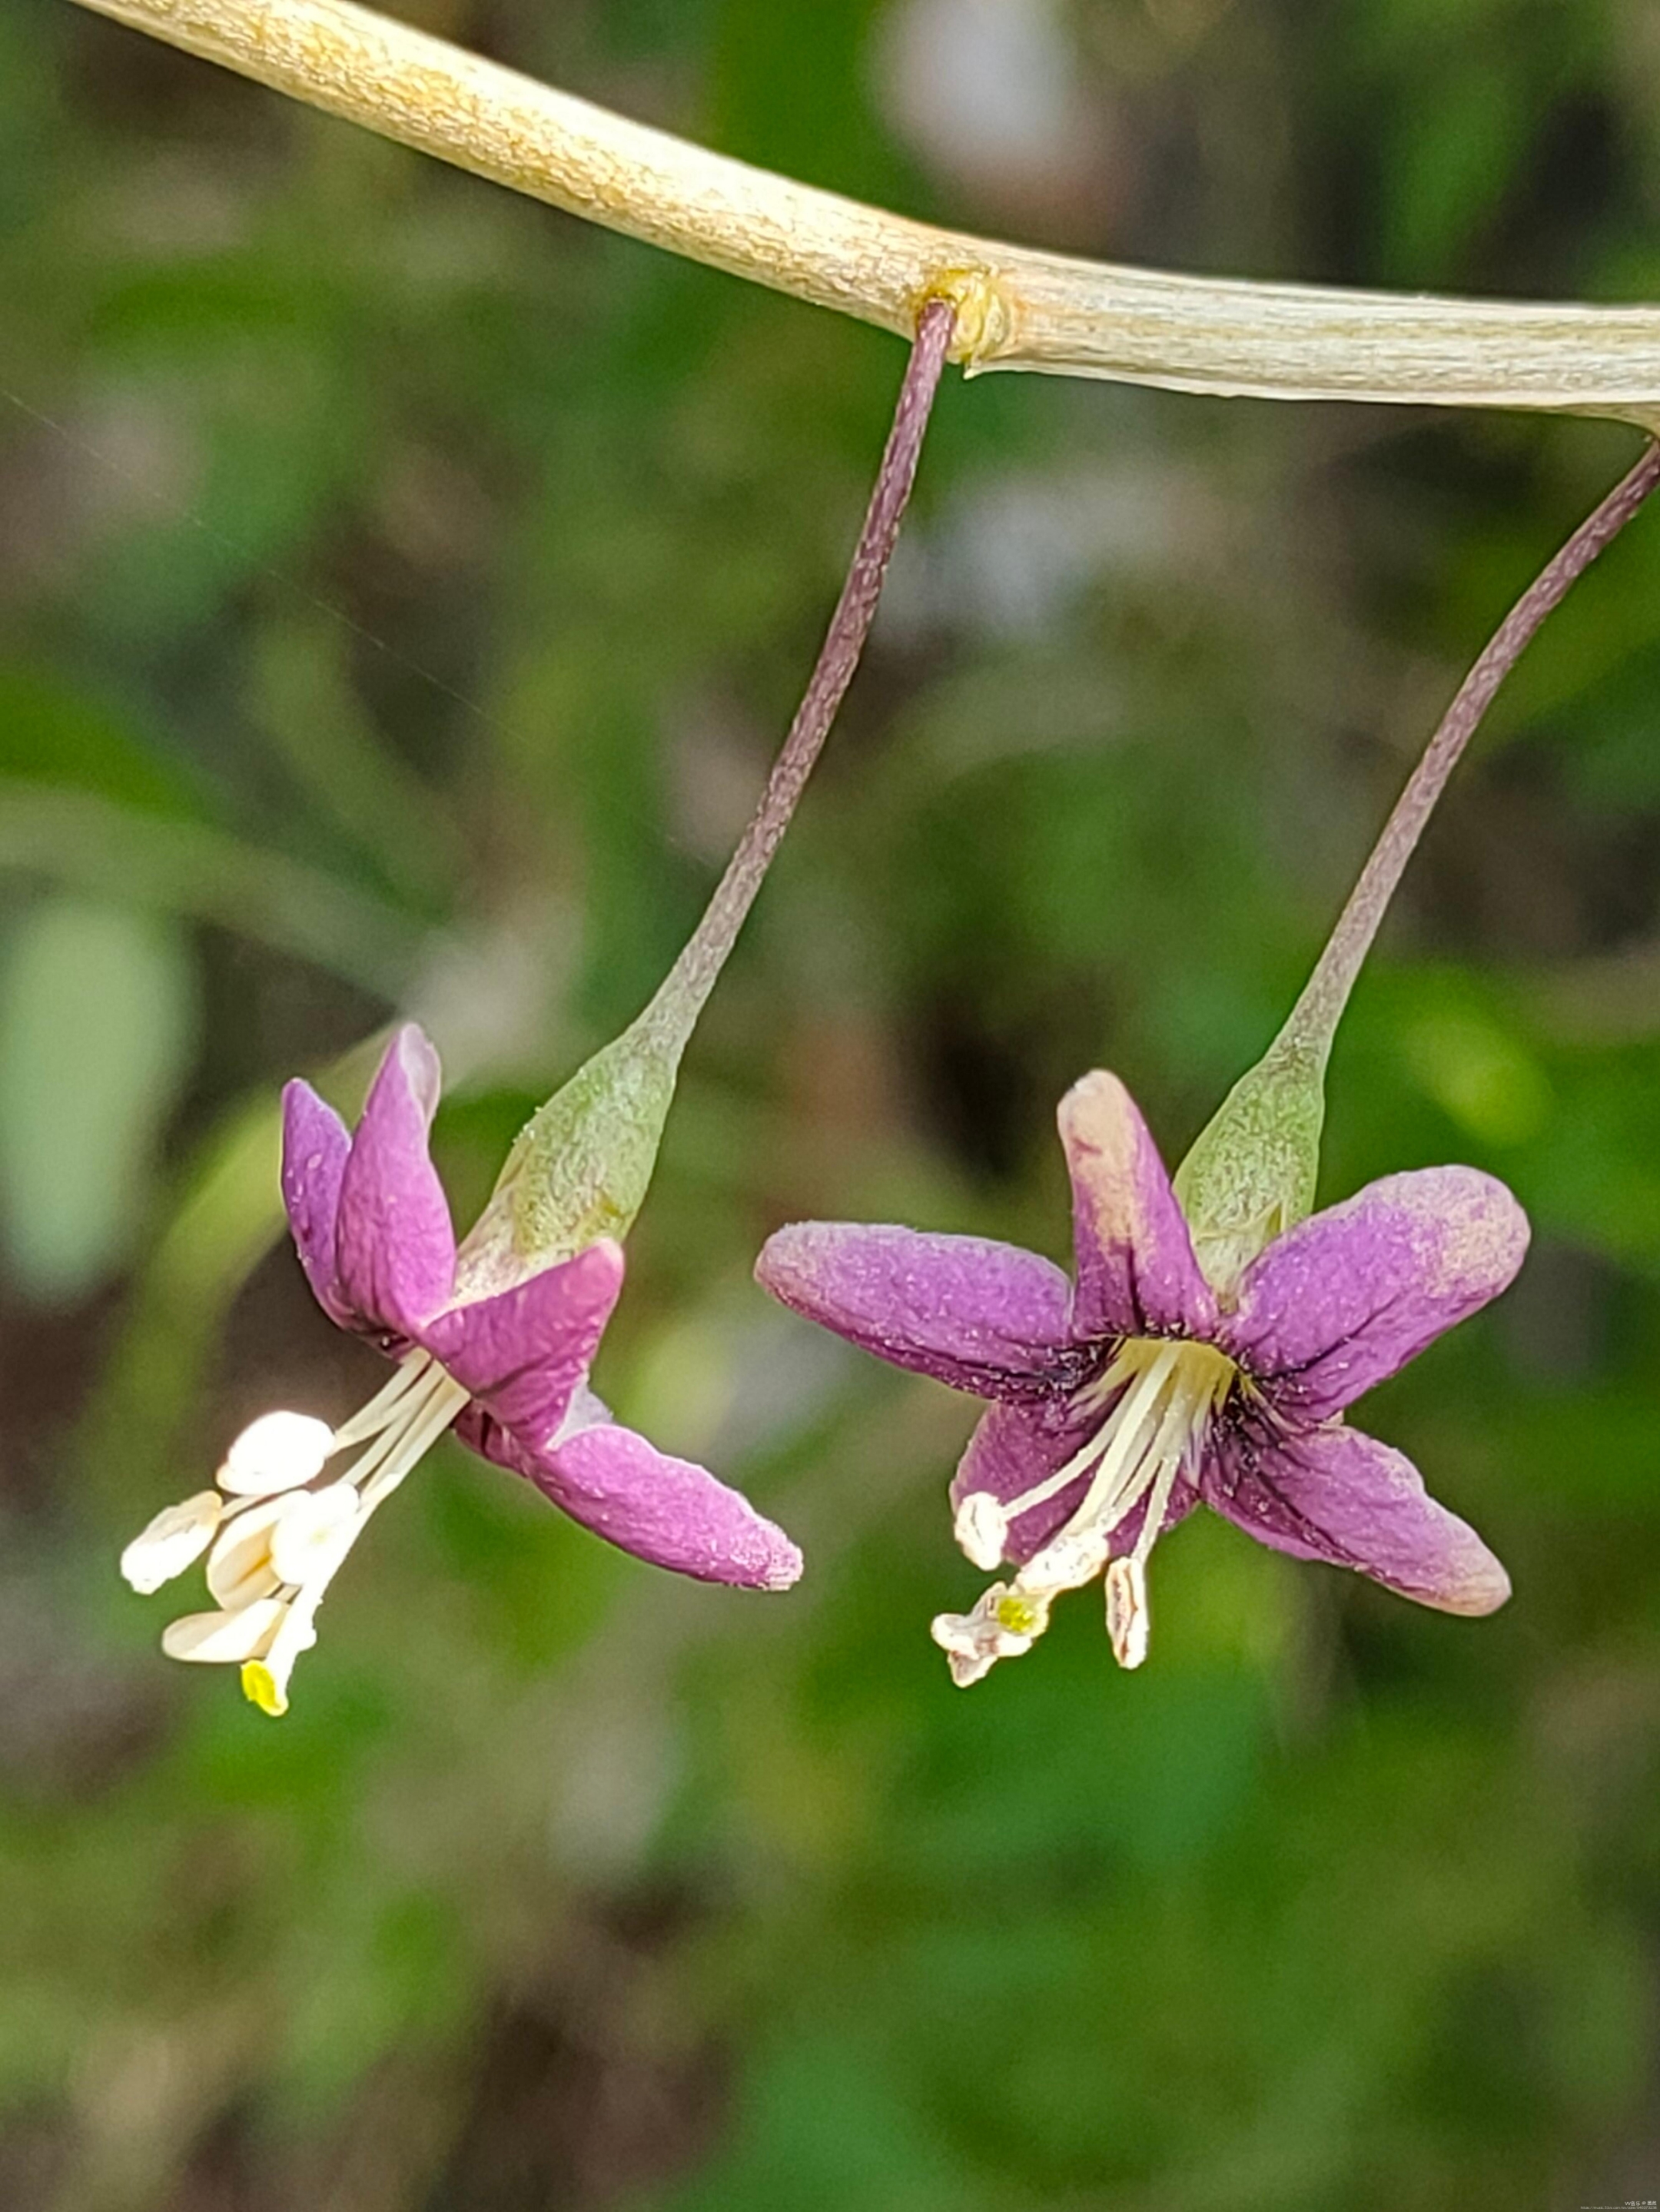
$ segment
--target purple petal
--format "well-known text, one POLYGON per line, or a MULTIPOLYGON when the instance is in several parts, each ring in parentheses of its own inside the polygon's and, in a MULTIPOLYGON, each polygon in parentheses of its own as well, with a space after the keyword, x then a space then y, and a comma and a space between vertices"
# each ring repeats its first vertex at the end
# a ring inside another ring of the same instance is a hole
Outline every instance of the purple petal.
POLYGON ((406 1024, 392 1039, 369 1092, 341 1181, 337 1237, 339 1277, 345 1300, 372 1323, 410 1337, 447 1303, 454 1284, 455 1246, 447 1202, 429 1154, 428 1135, 438 1101, 441 1078, 437 1054, 417 1027, 406 1024))
MULTIPOLYGON (((1055 1474, 1079 1450, 1105 1417, 1098 1408, 1082 1419, 1058 1405, 1040 1408, 1000 1404, 990 1407, 974 1431, 950 1486, 953 1508, 970 1492, 987 1492, 1006 1505, 1055 1474)), ((1024 1565, 1059 1532, 1083 1501, 1089 1478, 1085 1473, 1056 1497, 1018 1516, 1011 1526, 1006 1556, 1015 1565, 1024 1565)), ((1196 1494, 1187 1482, 1177 1480, 1160 1532, 1184 1519, 1196 1502, 1196 1494)), ((1128 1514, 1115 1535, 1113 1551, 1120 1553, 1133 1544, 1143 1526, 1145 1502, 1128 1514)))
POLYGON ((530 1453, 510 1432, 467 1419, 477 1412, 470 1407, 456 1427, 462 1438, 494 1461, 525 1476, 571 1517, 620 1548, 649 1563, 705 1581, 779 1591, 798 1580, 803 1566, 800 1551, 781 1530, 757 1512, 743 1497, 697 1465, 663 1454, 640 1435, 608 1420, 579 1427, 539 1455, 530 1453))
POLYGON ((1020 1249, 976 1237, 925 1233, 896 1226, 807 1223, 786 1227, 769 1238, 755 1265, 757 1279, 781 1303, 882 1358, 984 1398, 1028 1394, 1034 1381, 1049 1377, 1068 1342, 1067 1277, 1050 1262, 1020 1249))
POLYGON ((1529 1237, 1526 1216, 1501 1182, 1469 1168, 1447 1167, 1398 1175, 1371 1183, 1349 1200, 1310 1218, 1268 1247, 1242 1279, 1238 1312, 1225 1323, 1224 1344, 1264 1385, 1280 1413, 1311 1425, 1341 1411, 1504 1289, 1518 1269, 1529 1237))
POLYGON ((1207 1462, 1201 1484, 1204 1502, 1261 1542, 1294 1557, 1347 1566, 1421 1604, 1473 1617, 1495 1611, 1510 1596, 1510 1581, 1501 1565, 1471 1527, 1429 1497, 1417 1470, 1403 1455, 1355 1430, 1335 1425, 1312 1432, 1275 1439, 1264 1433, 1235 1435, 1207 1462))
POLYGON ((1061 1100, 1056 1116, 1073 1186, 1076 1279, 1073 1326, 1079 1338, 1180 1334, 1206 1339, 1215 1330, 1217 1304, 1195 1257, 1189 1229, 1151 1134, 1127 1090, 1116 1077, 1098 1070, 1083 1078, 1061 1100))
POLYGON ((320 1307, 337 1326, 352 1329, 359 1322, 340 1285, 336 1259, 336 1232, 341 1185, 352 1141, 342 1121, 306 1082, 295 1079, 286 1085, 283 1094, 283 1139, 281 1188, 301 1265, 320 1307))
POLYGON ((567 1261, 551 1267, 505 1293, 447 1310, 422 1328, 420 1341, 496 1423, 518 1433, 532 1451, 544 1445, 561 1426, 577 1387, 583 1382, 621 1289, 625 1267, 621 1246, 605 1238, 567 1261))

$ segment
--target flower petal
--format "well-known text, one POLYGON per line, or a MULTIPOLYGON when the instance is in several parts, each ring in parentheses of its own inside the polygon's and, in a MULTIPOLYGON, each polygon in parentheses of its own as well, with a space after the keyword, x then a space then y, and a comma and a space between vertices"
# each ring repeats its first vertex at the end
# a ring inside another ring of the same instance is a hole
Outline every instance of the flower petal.
POLYGON ((622 1247, 604 1238, 567 1261, 555 1265, 498 1296, 447 1310, 420 1331, 420 1341, 496 1423, 518 1433, 532 1452, 552 1438, 590 1364, 621 1289, 625 1267, 622 1247))
POLYGON ((1454 1166, 1401 1174, 1371 1183, 1351 1199, 1305 1221, 1269 1246, 1242 1279, 1238 1311, 1224 1325, 1223 1346, 1243 1361, 1284 1415, 1311 1425, 1340 1412, 1506 1287, 1520 1266, 1529 1237, 1526 1216, 1504 1184, 1472 1169, 1454 1166))
MULTIPOLYGON (((1081 1419, 1058 1404, 1044 1407, 992 1405, 977 1425, 952 1480, 950 1494, 954 1509, 970 1493, 987 1492, 1006 1505, 1058 1473, 1102 1423, 1100 1409, 1081 1419)), ((1083 1474, 1055 1497, 1018 1516, 1011 1524, 1005 1555, 1012 1565, 1023 1565, 1055 1538, 1083 1501, 1090 1477, 1083 1474)), ((1184 1481, 1177 1480, 1159 1533, 1185 1519, 1196 1502, 1196 1492, 1184 1481)), ((1113 1533, 1112 1549, 1119 1553, 1134 1543, 1146 1513, 1144 1502, 1133 1508, 1113 1533)))
POLYGON ((921 1232, 900 1226, 810 1222, 790 1225, 769 1238, 756 1264, 756 1278, 781 1303, 884 1359, 982 1397, 1029 1395, 1032 1382, 1047 1377, 1068 1344, 1067 1277, 1049 1261, 1020 1249, 977 1237, 921 1232))
POLYGON ((495 1462, 526 1477, 569 1516, 623 1550, 654 1565, 705 1581, 778 1591, 795 1583, 802 1571, 801 1555, 792 1541, 738 1493, 701 1467, 662 1453, 638 1434, 607 1419, 577 1428, 541 1453, 531 1453, 514 1434, 486 1422, 471 1433, 465 1413, 457 1432, 495 1462))
POLYGON ((455 1244, 447 1203, 428 1151, 428 1135, 438 1100, 441 1078, 437 1055, 418 1027, 406 1024, 394 1035, 371 1087, 341 1180, 336 1243, 340 1283, 345 1301, 372 1325, 407 1336, 445 1304, 454 1284, 455 1244))
POLYGON ((337 1274, 336 1237, 341 1184, 352 1141, 342 1120, 306 1082, 295 1079, 286 1085, 283 1093, 282 1192, 300 1262, 319 1304, 338 1327, 352 1328, 359 1320, 347 1304, 337 1274))
POLYGON ((1140 1113, 1119 1079, 1098 1070, 1079 1081, 1059 1103, 1057 1121, 1073 1188, 1076 1284, 1073 1315, 1073 1333, 1079 1338, 1181 1334, 1206 1339, 1216 1323, 1216 1302, 1195 1256, 1189 1232, 1167 1172, 1140 1113))
POLYGON ((1472 1616, 1488 1614, 1505 1601, 1511 1588, 1505 1570, 1472 1528, 1428 1496, 1416 1467, 1400 1452, 1344 1425, 1337 1424, 1310 1433, 1275 1438, 1263 1431, 1234 1436, 1208 1461, 1201 1481, 1204 1502, 1260 1541, 1291 1556, 1350 1567, 1404 1596, 1447 1612, 1472 1616))

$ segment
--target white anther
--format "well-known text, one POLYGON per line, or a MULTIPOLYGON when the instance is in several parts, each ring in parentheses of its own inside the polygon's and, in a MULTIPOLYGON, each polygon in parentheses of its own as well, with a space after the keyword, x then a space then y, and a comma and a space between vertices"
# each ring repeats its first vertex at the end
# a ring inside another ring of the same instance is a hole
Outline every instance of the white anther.
POLYGON ((277 1411, 260 1417, 242 1431, 233 1443, 216 1478, 221 1489, 233 1495, 266 1497, 295 1488, 313 1480, 336 1447, 334 1433, 322 1420, 294 1412, 277 1411))
POLYGON ((142 1595, 150 1595, 189 1567, 206 1549, 212 1540, 223 1510, 223 1502, 216 1492, 209 1490, 161 1510, 120 1554, 120 1572, 133 1589, 142 1595))
POLYGON ((1008 1517, 1000 1502, 987 1492, 972 1492, 964 1496, 957 1506, 954 1519, 954 1532, 957 1543, 971 1563, 983 1571, 994 1571, 1002 1562, 1008 1534, 1008 1517))
POLYGON ((360 1496, 353 1483, 338 1482, 287 1501, 289 1510, 283 1515, 271 1533, 270 1554, 273 1568, 282 1583, 298 1585, 308 1583, 331 1556, 344 1531, 359 1516, 360 1496))
POLYGON ((174 1659, 201 1662, 240 1662, 258 1657, 269 1647, 289 1610, 285 1601, 269 1597, 234 1613, 209 1613, 189 1615, 168 1624, 161 1638, 162 1651, 174 1659))
POLYGON ((234 1613, 275 1595, 283 1580, 272 1565, 271 1554, 273 1534, 282 1517, 301 1501, 289 1493, 261 1501, 228 1520, 222 1528, 208 1559, 205 1573, 209 1591, 223 1610, 234 1613))
POLYGON ((1105 1581, 1106 1626, 1115 1659, 1122 1668, 1131 1669, 1140 1667, 1147 1655, 1150 1629, 1145 1568, 1134 1555, 1112 1560, 1108 1566, 1105 1581))

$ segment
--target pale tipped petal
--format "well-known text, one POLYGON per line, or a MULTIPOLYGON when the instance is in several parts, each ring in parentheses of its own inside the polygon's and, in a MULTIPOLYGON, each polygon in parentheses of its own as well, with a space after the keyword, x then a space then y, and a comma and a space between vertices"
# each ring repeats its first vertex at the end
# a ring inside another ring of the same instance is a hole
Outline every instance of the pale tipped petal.
POLYGON ((1215 1328, 1216 1302, 1195 1259, 1189 1232, 1168 1175, 1144 1120, 1122 1081, 1098 1070, 1079 1081, 1061 1101, 1056 1116, 1073 1188, 1076 1285, 1072 1328, 1080 1339, 1174 1334, 1207 1338, 1215 1328))
POLYGON ((341 1295, 350 1308, 374 1327, 407 1337, 445 1305, 453 1291, 455 1243, 447 1202, 429 1153, 429 1133, 439 1097, 440 1070, 436 1054, 418 1027, 406 1024, 392 1037, 371 1088, 340 1181, 336 1242, 341 1295))
POLYGON ((756 1264, 756 1278, 781 1303, 885 1360, 988 1399, 1018 1395, 1053 1370, 1056 1353, 1068 1344, 1069 1286, 1062 1272, 1048 1261, 1018 1248, 972 1237, 918 1232, 903 1227, 811 1222, 787 1226, 769 1237, 756 1264))
POLYGON ((1206 1468, 1201 1486, 1206 1504, 1264 1544, 1295 1557, 1346 1566, 1417 1602, 1450 1613, 1479 1617, 1496 1610, 1510 1596, 1510 1580, 1502 1565, 1473 1528, 1429 1496, 1417 1469, 1404 1455, 1359 1431, 1337 1424, 1309 1433, 1276 1437, 1243 1435, 1231 1438, 1206 1468))
POLYGON ((1282 1413, 1301 1425, 1316 1424, 1342 1410, 1505 1288, 1521 1265, 1529 1237, 1526 1216, 1502 1182, 1468 1167, 1450 1166, 1390 1176, 1301 1224, 1268 1247, 1243 1277, 1237 1309, 1218 1340, 1246 1366, 1282 1413))
POLYGON ((235 1612, 213 1612, 187 1615, 167 1625, 161 1637, 162 1651, 173 1659, 205 1663, 238 1663, 259 1656, 275 1638, 287 1608, 284 1601, 269 1597, 235 1612))
POLYGON ((223 1501, 216 1491, 208 1490, 161 1510, 121 1553, 119 1565, 123 1577, 137 1594, 149 1595, 188 1568, 206 1550, 212 1540, 223 1510, 223 1501))
POLYGON ((740 1494, 700 1466, 662 1453, 639 1434, 617 1425, 600 1425, 579 1431, 550 1455, 550 1474, 541 1485, 554 1501, 598 1534, 644 1560, 699 1579, 771 1591, 785 1590, 800 1578, 804 1562, 795 1544, 740 1494))
POLYGON ((660 1452, 642 1436, 612 1422, 580 1427, 540 1454, 530 1454, 510 1432, 486 1425, 468 1438, 487 1456, 528 1478, 556 1504, 590 1530, 640 1559, 697 1579, 766 1590, 783 1590, 800 1578, 803 1562, 796 1545, 743 1498, 702 1468, 660 1452))
POLYGON ((295 1412, 277 1411, 260 1417, 242 1431, 233 1443, 216 1478, 221 1490, 237 1496, 267 1497, 311 1482, 321 1470, 334 1447, 333 1431, 325 1422, 295 1412))
POLYGON ((313 1294, 329 1318, 343 1328, 356 1328, 361 1322, 348 1303, 338 1276, 336 1237, 341 1186, 352 1140, 339 1116, 302 1080, 294 1080, 283 1089, 281 1188, 297 1254, 313 1294))

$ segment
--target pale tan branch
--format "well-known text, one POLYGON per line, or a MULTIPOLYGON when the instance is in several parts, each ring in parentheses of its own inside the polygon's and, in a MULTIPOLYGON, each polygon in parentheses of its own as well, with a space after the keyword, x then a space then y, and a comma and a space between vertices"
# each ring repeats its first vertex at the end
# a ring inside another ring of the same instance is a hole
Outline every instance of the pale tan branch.
POLYGON ((958 355, 972 369, 1019 368, 1130 380, 1216 394, 1542 409, 1618 416, 1660 428, 1660 308, 1481 301, 1186 277, 1062 257, 943 230, 769 174, 617 116, 344 0, 79 0, 81 4, 400 142, 627 234, 909 336, 924 298, 943 293, 957 307, 958 355))

